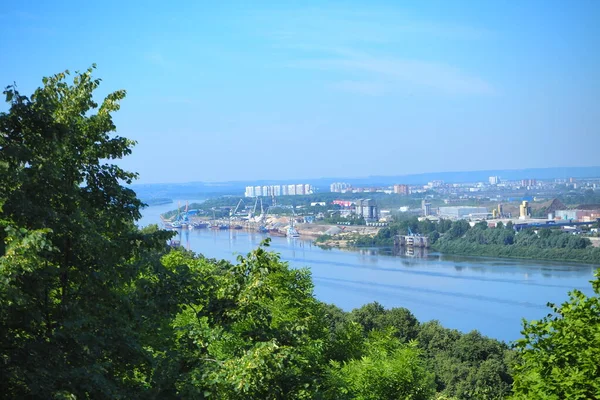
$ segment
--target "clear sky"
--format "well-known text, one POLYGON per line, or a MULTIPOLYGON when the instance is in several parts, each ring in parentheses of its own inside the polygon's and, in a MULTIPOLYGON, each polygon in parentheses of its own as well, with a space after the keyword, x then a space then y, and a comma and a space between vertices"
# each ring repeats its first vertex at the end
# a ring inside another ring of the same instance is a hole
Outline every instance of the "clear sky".
POLYGON ((0 6, 0 85, 16 82, 22 92, 28 94, 41 83, 41 77, 65 70, 82 70, 97 62, 97 76, 103 79, 101 93, 123 88, 129 93, 115 119, 120 134, 140 142, 122 165, 141 174, 139 183, 313 178, 335 176, 399 175, 423 172, 600 165, 600 1, 373 1, 353 2, 321 1, 286 2, 154 1, 6 1, 0 6))

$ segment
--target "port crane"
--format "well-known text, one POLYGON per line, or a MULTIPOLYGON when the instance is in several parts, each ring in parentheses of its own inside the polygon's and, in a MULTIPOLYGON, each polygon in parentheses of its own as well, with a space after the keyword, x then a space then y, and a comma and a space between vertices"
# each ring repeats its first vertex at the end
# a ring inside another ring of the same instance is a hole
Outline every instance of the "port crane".
MULTIPOLYGON (((260 200, 257 197, 257 203, 260 201, 260 215, 254 218, 255 222, 259 222, 265 219, 266 218, 265 211, 263 204, 262 198, 260 198, 260 200)), ((253 215, 256 215, 256 211, 257 205, 258 204, 255 204, 253 212, 253 215)))
POLYGON ((292 216, 290 220, 290 226, 289 226, 287 231, 286 236, 290 238, 299 238, 300 236, 296 229, 294 227, 294 221, 296 216, 294 208, 294 206, 292 206, 292 216))
POLYGON ((259 198, 257 195, 253 209, 248 214, 248 220, 251 220, 256 214, 257 207, 259 199, 259 198))
POLYGON ((243 200, 244 199, 240 199, 235 208, 233 212, 230 211, 230 217, 233 216, 235 216, 240 206, 240 205, 244 203, 243 200))

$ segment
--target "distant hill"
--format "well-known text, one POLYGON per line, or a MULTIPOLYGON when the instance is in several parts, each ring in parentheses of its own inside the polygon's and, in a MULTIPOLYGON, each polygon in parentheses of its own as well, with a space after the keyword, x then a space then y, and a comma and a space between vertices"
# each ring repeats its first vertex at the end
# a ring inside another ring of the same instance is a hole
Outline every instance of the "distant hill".
POLYGON ((567 179, 571 177, 578 178, 600 178, 600 166, 594 167, 577 167, 555 168, 537 168, 514 170, 494 170, 428 173, 391 176, 371 176, 363 178, 324 178, 317 180, 312 180, 321 184, 313 183, 316 186, 324 185, 333 182, 342 181, 357 185, 372 185, 411 184, 423 184, 435 180, 441 180, 452 183, 487 182, 490 176, 498 176, 502 180, 511 180, 532 179, 543 180, 559 178, 560 179, 567 179))
POLYGON ((239 181, 221 182, 202 182, 147 184, 135 184, 130 186, 142 198, 165 197, 179 199, 196 199, 226 195, 242 196, 246 186, 307 183, 323 191, 329 190, 329 185, 334 182, 345 182, 357 186, 387 186, 395 184, 423 184, 435 180, 453 183, 486 182, 490 176, 499 176, 501 180, 538 179, 536 180, 579 178, 600 178, 600 166, 594 167, 537 168, 514 170, 495 170, 427 173, 390 176, 373 176, 353 178, 349 177, 340 177, 309 179, 239 181))

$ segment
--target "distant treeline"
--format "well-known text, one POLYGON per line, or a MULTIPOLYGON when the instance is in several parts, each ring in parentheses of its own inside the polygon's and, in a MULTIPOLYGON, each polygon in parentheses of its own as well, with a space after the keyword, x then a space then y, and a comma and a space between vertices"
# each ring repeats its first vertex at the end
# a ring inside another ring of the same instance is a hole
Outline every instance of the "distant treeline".
POLYGON ((565 232, 558 229, 540 229, 536 232, 532 229, 526 229, 516 233, 511 222, 505 226, 501 223, 495 228, 489 228, 486 221, 479 222, 473 227, 465 220, 452 221, 441 219, 438 223, 427 220, 419 221, 417 217, 403 219, 398 219, 387 227, 381 229, 376 236, 357 236, 351 244, 358 247, 393 246, 395 235, 405 235, 410 232, 428 236, 434 249, 444 253, 465 255, 569 261, 596 264, 600 264, 600 248, 594 248, 590 240, 584 237, 565 232))
POLYGON ((565 204, 570 205, 571 208, 575 206, 584 204, 591 205, 596 205, 600 204, 600 191, 595 191, 591 189, 588 189, 582 192, 572 192, 568 191, 558 196, 559 200, 560 200, 565 204))
POLYGON ((590 239, 555 229, 541 229, 536 232, 532 229, 526 229, 516 233, 511 226, 499 226, 495 228, 489 228, 486 222, 482 222, 467 230, 464 236, 451 238, 443 236, 433 244, 434 248, 442 252, 454 254, 533 259, 543 260, 570 261, 594 264, 600 264, 600 248, 593 247, 590 239))

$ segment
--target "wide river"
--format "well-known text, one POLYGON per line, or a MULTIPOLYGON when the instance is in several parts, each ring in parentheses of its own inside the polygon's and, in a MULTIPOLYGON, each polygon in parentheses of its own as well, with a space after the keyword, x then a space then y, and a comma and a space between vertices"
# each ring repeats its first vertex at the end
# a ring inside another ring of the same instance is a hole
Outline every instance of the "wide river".
MULTIPOLYGON (((547 302, 561 303, 568 299, 567 291, 576 288, 589 295, 593 293, 589 282, 593 277, 595 266, 568 263, 451 256, 431 252, 423 256, 392 255, 384 250, 325 250, 315 246, 308 240, 273 237, 270 249, 280 254, 282 259, 295 268, 308 267, 312 272, 316 298, 327 303, 332 303, 347 311, 375 300, 386 307, 406 307, 421 321, 437 319, 445 326, 467 332, 476 329, 488 336, 509 342, 520 337, 521 319, 538 319, 548 314, 547 302)), ((179 233, 182 245, 207 257, 235 261, 238 254, 246 254, 259 245, 266 235, 238 230, 218 230, 198 229, 179 233)), ((176 207, 176 203, 150 207, 143 210, 143 218, 138 222, 141 226, 160 222, 159 215, 176 207)))

